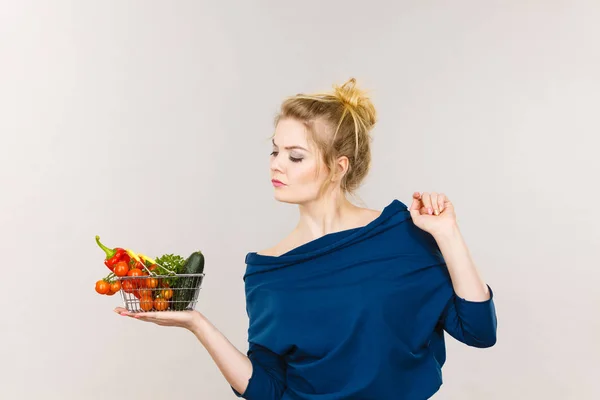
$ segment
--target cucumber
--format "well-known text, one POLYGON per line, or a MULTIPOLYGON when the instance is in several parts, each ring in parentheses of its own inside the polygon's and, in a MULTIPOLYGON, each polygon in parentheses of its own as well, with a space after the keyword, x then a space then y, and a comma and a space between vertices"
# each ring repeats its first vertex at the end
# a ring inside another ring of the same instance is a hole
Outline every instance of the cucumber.
MULTIPOLYGON (((192 277, 178 277, 173 292, 172 305, 174 310, 178 310, 179 311, 187 309, 192 300, 193 300, 194 294, 202 277, 198 276, 192 277)), ((203 273, 205 260, 202 252, 196 251, 187 258, 182 269, 182 274, 199 274, 203 273)))

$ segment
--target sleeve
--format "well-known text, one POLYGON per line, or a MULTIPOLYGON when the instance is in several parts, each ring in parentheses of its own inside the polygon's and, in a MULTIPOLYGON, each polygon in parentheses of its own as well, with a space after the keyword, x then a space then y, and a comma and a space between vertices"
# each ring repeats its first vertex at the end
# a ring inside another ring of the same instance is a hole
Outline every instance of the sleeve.
POLYGON ((286 366, 284 358, 262 346, 250 342, 247 354, 252 364, 252 374, 249 380, 248 386, 243 394, 238 392, 231 387, 236 396, 250 400, 277 400, 281 399, 286 388, 286 377, 285 379, 286 366))
POLYGON ((419 265, 434 265, 442 267, 430 270, 439 273, 427 280, 435 283, 442 279, 443 292, 449 294, 442 303, 442 314, 439 318, 442 328, 455 339, 469 346, 482 348, 491 347, 496 343, 497 322, 492 290, 489 285, 487 286, 490 293, 490 298, 484 301, 470 301, 458 296, 454 291, 447 265, 442 253, 434 237, 428 233, 411 224, 410 234, 415 240, 407 242, 413 246, 420 258, 419 265))
POLYGON ((496 343, 497 321, 492 289, 488 286, 490 294, 490 298, 484 301, 469 301, 453 294, 442 315, 442 325, 445 331, 460 342, 473 347, 484 348, 491 347, 496 343))

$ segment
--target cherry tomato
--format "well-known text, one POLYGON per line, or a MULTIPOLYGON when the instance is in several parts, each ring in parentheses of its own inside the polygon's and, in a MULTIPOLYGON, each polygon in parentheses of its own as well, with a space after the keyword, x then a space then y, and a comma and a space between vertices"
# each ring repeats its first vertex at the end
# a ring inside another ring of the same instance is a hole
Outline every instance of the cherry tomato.
MULTIPOLYGON (((130 269, 126 276, 130 276, 135 277, 143 276, 143 274, 141 270, 137 268, 133 268, 134 269, 130 269)), ((137 288, 141 287, 141 283, 139 279, 133 279, 131 280, 134 287, 137 288)))
POLYGON ((102 294, 107 294, 110 290, 110 284, 106 281, 104 280, 100 280, 96 282, 95 289, 97 293, 102 294))
POLYGON ((153 309, 154 303, 153 299, 150 297, 142 297, 140 300, 140 308, 145 311, 149 311, 153 309))
POLYGON ((127 293, 134 293, 135 288, 133 282, 130 280, 125 280, 124 282, 123 280, 122 287, 123 291, 127 293))
POLYGON ((111 295, 116 293, 121 289, 121 285, 120 281, 115 281, 110 284, 110 292, 109 292, 111 295))
POLYGON ((127 276, 142 276, 143 274, 142 270, 137 268, 132 268, 134 269, 129 270, 127 274, 127 276))
POLYGON ((145 280, 145 285, 148 289, 149 288, 153 289, 158 287, 158 279, 156 278, 148 278, 146 279, 145 280))
POLYGON ((163 311, 167 309, 169 304, 168 300, 167 300, 163 298, 159 297, 154 300, 154 308, 158 311, 163 311))
POLYGON ((165 298, 166 299, 171 299, 173 295, 173 293, 172 289, 168 288, 167 289, 163 289, 161 292, 161 297, 165 298))
POLYGON ((153 293, 151 289, 143 288, 141 288, 136 291, 139 293, 140 297, 148 297, 152 298, 153 297, 152 294, 153 293))
POLYGON ((129 265, 124 261, 120 261, 115 265, 113 273, 114 272, 116 276, 120 277, 127 276, 127 275, 129 271, 129 265))

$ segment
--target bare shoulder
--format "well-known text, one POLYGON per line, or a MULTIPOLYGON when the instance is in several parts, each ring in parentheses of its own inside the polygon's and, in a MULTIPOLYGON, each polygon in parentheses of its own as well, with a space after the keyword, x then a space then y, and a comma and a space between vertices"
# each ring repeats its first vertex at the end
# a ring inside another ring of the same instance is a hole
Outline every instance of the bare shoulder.
POLYGON ((378 218, 382 213, 382 211, 373 209, 365 208, 357 208, 355 216, 356 220, 352 221, 352 225, 354 225, 349 228, 355 227, 359 227, 367 225, 378 218))
MULTIPOLYGON (((295 230, 274 246, 257 252, 258 255, 272 256, 276 257, 280 255, 288 252, 305 243, 297 233, 295 230)), ((367 225, 376 219, 382 214, 382 210, 377 210, 366 208, 357 207, 352 216, 348 218, 347 225, 344 229, 350 229, 362 227, 367 225)))
POLYGON ((293 249, 299 245, 297 239, 295 239, 295 235, 292 233, 272 247, 257 252, 258 255, 272 256, 276 257, 289 251, 293 249))
POLYGON ((261 250, 257 252, 258 255, 271 256, 276 256, 277 254, 277 250, 276 252, 277 246, 273 246, 273 247, 267 249, 261 250))
POLYGON ((375 220, 380 216, 383 211, 379 210, 374 210, 370 208, 360 208, 359 211, 359 216, 360 222, 359 226, 366 225, 375 220))

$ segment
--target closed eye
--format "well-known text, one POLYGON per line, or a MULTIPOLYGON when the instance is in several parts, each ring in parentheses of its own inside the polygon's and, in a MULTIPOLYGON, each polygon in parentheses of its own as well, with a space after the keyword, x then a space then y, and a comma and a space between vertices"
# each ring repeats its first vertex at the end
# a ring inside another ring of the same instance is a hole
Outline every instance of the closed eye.
MULTIPOLYGON (((297 163, 302 161, 304 159, 300 158, 296 158, 291 156, 289 157, 290 161, 297 163)), ((278 151, 274 151, 269 155, 273 156, 277 156, 279 152, 278 151)))

